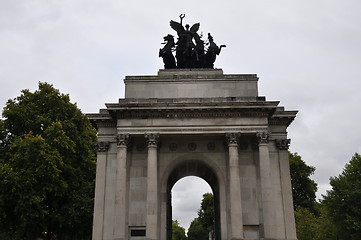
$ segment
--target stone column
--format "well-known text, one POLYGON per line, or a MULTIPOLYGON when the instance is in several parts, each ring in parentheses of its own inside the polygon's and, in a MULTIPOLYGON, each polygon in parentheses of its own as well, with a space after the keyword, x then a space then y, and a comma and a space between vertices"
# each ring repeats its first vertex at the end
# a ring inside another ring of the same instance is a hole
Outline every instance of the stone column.
POLYGON ((269 144, 269 132, 258 132, 257 135, 259 146, 259 166, 261 187, 262 205, 263 230, 263 237, 266 239, 271 239, 278 235, 274 232, 277 231, 277 224, 274 219, 275 217, 275 210, 274 212, 275 207, 273 206, 274 200, 274 195, 272 187, 271 168, 270 163, 269 148, 268 144, 269 144))
POLYGON ((286 239, 297 239, 296 232, 295 220, 293 204, 292 190, 290 172, 289 161, 288 150, 290 142, 290 139, 276 139, 276 145, 278 149, 280 168, 282 195, 284 215, 285 227, 285 233, 286 239))
POLYGON ((92 240, 103 240, 103 226, 104 210, 105 188, 106 171, 107 159, 107 152, 109 148, 110 144, 109 142, 97 142, 96 146, 97 154, 96 178, 95 187, 94 213, 93 218, 93 229, 92 240))
POLYGON ((117 166, 116 171, 115 194, 115 212, 114 227, 115 225, 114 232, 114 240, 123 240, 127 239, 127 229, 126 222, 127 214, 126 216, 127 210, 127 148, 129 144, 129 134, 118 134, 116 138, 118 147, 117 152, 117 166))
POLYGON ((155 133, 146 133, 145 136, 148 146, 148 153, 147 176, 147 206, 146 229, 146 240, 159 240, 159 232, 158 199, 158 167, 157 152, 157 148, 159 141, 159 134, 155 133))
POLYGON ((230 199, 231 233, 231 239, 233 240, 240 239, 244 239, 243 228, 242 203, 241 192, 240 171, 239 166, 238 143, 240 133, 226 133, 226 137, 228 145, 229 153, 229 188, 230 199))

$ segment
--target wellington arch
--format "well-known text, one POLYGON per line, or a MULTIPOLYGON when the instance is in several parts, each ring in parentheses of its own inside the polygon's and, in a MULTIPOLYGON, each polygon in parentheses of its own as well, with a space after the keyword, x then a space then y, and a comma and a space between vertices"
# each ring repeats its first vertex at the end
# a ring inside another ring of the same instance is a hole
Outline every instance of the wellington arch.
POLYGON ((288 148, 291 140, 287 138, 287 128, 295 118, 297 111, 287 111, 276 101, 267 101, 266 97, 258 95, 258 77, 254 74, 224 74, 221 69, 160 69, 157 75, 125 77, 125 96, 116 103, 106 103, 106 108, 88 116, 98 131, 96 184, 94 210, 93 240, 123 240, 127 239, 170 240, 170 226, 171 214, 170 191, 175 182, 186 176, 198 176, 205 180, 212 188, 216 199, 216 239, 223 240, 243 239, 247 240, 270 239, 275 240, 296 239, 295 225, 288 157, 288 148))

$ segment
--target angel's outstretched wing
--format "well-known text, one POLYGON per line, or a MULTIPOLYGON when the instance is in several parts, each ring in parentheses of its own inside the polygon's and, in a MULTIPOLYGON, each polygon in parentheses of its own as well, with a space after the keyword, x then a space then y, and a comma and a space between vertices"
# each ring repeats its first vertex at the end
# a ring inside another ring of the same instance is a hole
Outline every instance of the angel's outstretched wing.
POLYGON ((179 23, 172 20, 171 19, 170 24, 171 28, 175 30, 177 33, 179 37, 185 30, 183 26, 179 23))
POLYGON ((190 29, 190 30, 192 33, 196 33, 199 29, 200 27, 200 23, 197 23, 193 25, 190 29))

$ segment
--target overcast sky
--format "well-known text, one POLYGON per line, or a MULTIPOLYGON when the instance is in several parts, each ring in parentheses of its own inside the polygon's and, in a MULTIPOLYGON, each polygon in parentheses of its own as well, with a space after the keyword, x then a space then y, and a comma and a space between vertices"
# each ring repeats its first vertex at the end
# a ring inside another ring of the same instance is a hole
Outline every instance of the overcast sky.
MULTIPOLYGON (((163 66, 162 60, 157 55, 165 34, 176 34, 169 26, 170 19, 178 21, 180 13, 186 13, 184 23, 201 23, 200 32, 212 34, 216 43, 227 45, 216 61, 215 67, 222 68, 225 74, 257 73, 259 77, 259 94, 270 100, 279 100, 286 110, 299 110, 297 117, 289 129, 289 136, 292 140, 290 151, 299 153, 308 165, 317 167, 313 179, 319 184, 318 199, 329 187, 329 177, 338 175, 356 151, 361 153, 361 93, 361 0, 224 0, 220 1, 186 0, 179 1, 165 0, 150 1, 144 0, 0 0, 0 107, 4 107, 7 99, 17 97, 22 89, 36 90, 39 81, 51 83, 63 93, 67 93, 84 113, 93 113, 105 107, 104 103, 113 103, 124 97, 124 77, 128 75, 155 75, 163 66)), ((188 227, 189 221, 195 217, 202 194, 210 191, 204 182, 191 179, 176 184, 173 196, 174 202, 173 213, 184 227, 188 227), (189 188, 189 181, 195 188, 189 188), (195 191, 200 197, 195 197, 195 191)))

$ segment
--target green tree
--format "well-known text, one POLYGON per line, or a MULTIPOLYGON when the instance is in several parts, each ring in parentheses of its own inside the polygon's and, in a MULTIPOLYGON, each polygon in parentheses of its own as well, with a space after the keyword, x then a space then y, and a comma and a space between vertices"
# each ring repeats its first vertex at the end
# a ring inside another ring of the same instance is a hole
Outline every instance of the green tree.
POLYGON ((201 202, 201 206, 199 210, 198 211, 198 217, 204 228, 208 231, 214 231, 215 218, 214 205, 214 198, 212 193, 205 193, 204 195, 203 193, 203 198, 201 202))
POLYGON ((188 231, 188 238, 191 239, 207 240, 209 237, 209 233, 213 234, 215 225, 214 226, 215 221, 214 204, 214 198, 212 193, 205 193, 201 202, 201 205, 199 210, 198 211, 198 217, 192 221, 192 222, 188 231))
POLYGON ((317 231, 317 203, 316 198, 317 184, 309 177, 315 172, 315 168, 307 165, 297 153, 289 153, 289 157, 290 169, 292 192, 293 196, 293 201, 295 212, 296 228, 297 236, 299 240, 310 240, 315 239, 317 231))
POLYGON ((323 200, 322 202, 317 205, 318 215, 317 219, 315 220, 317 221, 315 230, 316 232, 315 240, 335 240, 337 239, 337 235, 336 231, 337 227, 332 221, 330 214, 326 205, 323 200))
POLYGON ((179 224, 177 220, 173 220, 172 223, 172 240, 186 240, 187 238, 185 234, 185 229, 179 225, 179 224))
POLYGON ((188 237, 188 240, 207 240, 209 239, 208 234, 208 230, 204 228, 199 218, 195 218, 191 223, 187 233, 188 237))
POLYGON ((8 101, 3 111, 4 120, 0 122, 0 154, 0 231, 9 238, 19 237, 25 234, 30 239, 37 237, 44 231, 53 232, 61 239, 89 239, 91 235, 95 173, 95 153, 93 147, 96 137, 96 132, 85 115, 70 100, 68 95, 62 94, 51 85, 46 83, 39 83, 39 89, 33 93, 28 90, 23 90, 21 96, 8 101))
POLYGON ((311 240, 315 239, 316 234, 317 230, 317 219, 316 215, 312 212, 305 208, 300 207, 295 210, 296 228, 297 236, 298 240, 311 240))
POLYGON ((357 152, 355 154, 339 176, 330 178, 330 184, 332 189, 328 191, 324 197, 324 202, 330 215, 336 229, 337 239, 342 240, 356 240, 361 239, 361 163, 361 157, 357 152))
POLYGON ((304 208, 316 214, 316 210, 315 206, 316 202, 316 198, 317 184, 309 177, 315 172, 315 168, 307 165, 297 153, 289 153, 289 157, 291 180, 292 189, 294 208, 295 210, 300 207, 304 208))

